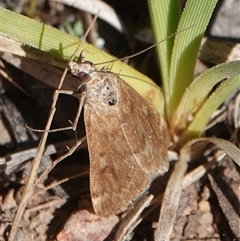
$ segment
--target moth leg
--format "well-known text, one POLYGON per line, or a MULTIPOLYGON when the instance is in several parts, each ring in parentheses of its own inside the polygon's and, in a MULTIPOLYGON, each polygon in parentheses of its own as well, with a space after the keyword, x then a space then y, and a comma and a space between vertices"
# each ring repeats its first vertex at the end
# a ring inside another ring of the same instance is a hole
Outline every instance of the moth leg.
MULTIPOLYGON (((79 104, 77 112, 73 122, 69 121, 71 125, 71 126, 54 129, 51 129, 47 131, 48 132, 50 133, 55 132, 68 130, 72 130, 75 131, 77 127, 78 121, 82 110, 83 104, 85 97, 84 93, 83 93, 79 101, 79 104)), ((60 94, 73 95, 74 93, 74 91, 68 90, 55 90, 54 93, 53 98, 53 102, 51 108, 51 112, 55 112, 56 110, 56 105, 58 98, 58 97, 60 94)), ((27 128, 33 131, 38 132, 46 132, 45 130, 40 129, 36 129, 32 128, 27 125, 26 126, 27 128)))
POLYGON ((85 92, 82 92, 81 97, 79 100, 79 104, 77 112, 74 120, 71 124, 73 125, 71 126, 73 131, 75 131, 77 127, 78 121, 80 117, 80 115, 82 111, 83 104, 85 99, 85 92))
POLYGON ((78 58, 78 61, 76 62, 80 63, 84 63, 85 61, 84 55, 84 51, 82 50, 78 58))

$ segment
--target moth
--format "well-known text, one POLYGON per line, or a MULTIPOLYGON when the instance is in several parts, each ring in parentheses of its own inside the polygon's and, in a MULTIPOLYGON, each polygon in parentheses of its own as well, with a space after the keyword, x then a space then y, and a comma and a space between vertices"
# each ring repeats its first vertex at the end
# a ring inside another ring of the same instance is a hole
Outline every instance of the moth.
POLYGON ((169 168, 168 156, 167 152, 169 143, 169 136, 167 126, 165 121, 147 100, 146 100, 116 74, 106 70, 98 71, 91 62, 82 60, 80 63, 72 62, 69 63, 70 69, 73 75, 78 75, 80 82, 78 89, 79 99, 83 104, 85 125, 90 161, 90 190, 93 207, 96 214, 100 216, 107 216, 123 212, 147 190, 154 179, 160 175, 164 174, 169 168))

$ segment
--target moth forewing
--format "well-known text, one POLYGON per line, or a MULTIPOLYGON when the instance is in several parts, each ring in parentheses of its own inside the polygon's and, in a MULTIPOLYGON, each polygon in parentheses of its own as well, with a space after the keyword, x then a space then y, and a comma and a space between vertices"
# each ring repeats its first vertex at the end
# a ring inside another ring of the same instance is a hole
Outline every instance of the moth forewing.
POLYGON ((123 131, 124 131, 129 144, 131 146, 132 152, 136 154, 136 159, 143 169, 147 172, 156 172, 158 175, 164 173, 168 170, 169 165, 168 160, 167 151, 169 143, 169 139, 166 122, 152 106, 151 104, 142 97, 132 88, 125 82, 119 78, 117 78, 119 87, 121 91, 121 95, 124 96, 124 101, 120 104, 126 107, 120 107, 121 111, 120 114, 122 122, 130 118, 134 119, 126 122, 127 124, 123 126, 123 131), (128 106, 123 104, 129 102, 128 106), (152 161, 148 160, 151 159, 152 161))
POLYGON ((86 81, 84 109, 84 117, 90 160, 90 190, 94 209, 97 214, 103 216, 120 213, 127 209, 129 205, 139 197, 147 190, 152 180, 167 171, 169 166, 167 157, 168 141, 169 140, 166 123, 148 102, 144 99, 126 83, 115 74, 108 72, 91 72, 91 81, 86 81))

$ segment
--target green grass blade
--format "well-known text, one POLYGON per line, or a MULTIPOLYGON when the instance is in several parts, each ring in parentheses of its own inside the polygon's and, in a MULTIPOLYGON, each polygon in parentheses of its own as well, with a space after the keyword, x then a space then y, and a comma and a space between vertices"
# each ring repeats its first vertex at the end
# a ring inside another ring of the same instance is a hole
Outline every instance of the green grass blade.
MULTIPOLYGON (((181 10, 180 1, 166 0, 148 0, 149 11, 154 35, 156 44, 172 34, 176 32, 178 24, 181 14, 181 10)), ((157 55, 158 59, 164 88, 164 92, 169 93, 169 83, 168 81, 169 77, 170 63, 172 50, 174 42, 174 37, 173 37, 157 45, 156 50, 157 48, 157 55)))
POLYGON ((193 0, 188 0, 183 13, 179 24, 178 31, 188 28, 191 26, 194 26, 189 29, 176 36, 174 44, 173 52, 172 56, 170 74, 170 90, 166 94, 166 98, 167 112, 169 120, 171 120, 176 109, 182 96, 186 89, 192 81, 193 77, 194 69, 200 45, 202 37, 206 29, 215 6, 216 6, 217 0, 203 0, 199 1, 193 0))
MULTIPOLYGON (((24 56, 35 56, 35 59, 41 60, 41 52, 45 54, 42 59, 46 59, 46 53, 49 54, 50 62, 56 66, 63 67, 59 60, 63 60, 68 61, 79 43, 79 39, 73 36, 69 35, 43 23, 39 22, 3 8, 0 8, 0 42, 2 42, 5 37, 15 40, 21 43, 22 50, 26 52, 24 56), (40 52, 32 54, 27 51, 32 51, 31 46, 40 52)), ((160 114, 163 114, 164 104, 164 99, 160 89, 151 79, 137 71, 121 61, 117 61, 107 64, 106 62, 116 60, 116 58, 97 48, 82 41, 81 48, 84 51, 85 59, 94 63, 95 64, 105 62, 105 64, 97 65, 98 68, 105 66, 109 67, 113 73, 121 74, 121 77, 129 84, 141 95, 150 101, 160 114)), ((2 48, 0 43, 0 45, 0 51, 2 48)), ((7 51, 6 49, 1 51, 7 51)), ((76 54, 80 55, 80 52, 76 54)))
POLYGON ((204 130, 204 129, 208 122, 212 114, 226 99, 233 92, 240 87, 240 74, 237 75, 232 77, 231 77, 223 82, 211 95, 200 109, 195 116, 194 120, 191 123, 181 137, 184 139, 188 139, 199 137, 204 130))
POLYGON ((211 92, 214 86, 224 79, 240 74, 240 61, 234 61, 215 66, 201 74, 192 83, 185 92, 179 104, 177 111, 176 111, 170 126, 172 133, 181 133, 185 129, 196 113, 201 107, 204 103, 211 92))

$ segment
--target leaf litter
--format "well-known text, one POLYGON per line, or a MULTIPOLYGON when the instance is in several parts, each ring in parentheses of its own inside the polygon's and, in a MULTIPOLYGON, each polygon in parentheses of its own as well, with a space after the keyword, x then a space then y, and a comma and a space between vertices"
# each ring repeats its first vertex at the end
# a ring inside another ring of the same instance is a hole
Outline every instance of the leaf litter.
MULTIPOLYGON (((44 186, 37 187, 36 191, 42 194, 33 197, 29 203, 20 224, 20 228, 17 234, 17 240, 31 240, 30 236, 37 240, 103 240, 108 236, 108 240, 112 240, 119 227, 122 230, 118 240, 154 240, 154 227, 157 227, 159 208, 155 203, 160 203, 164 189, 158 186, 158 181, 154 182, 150 190, 155 197, 151 202, 150 207, 143 212, 130 214, 130 219, 139 224, 136 228, 132 221, 122 220, 118 223, 119 219, 116 215, 108 219, 99 218, 91 213, 92 208, 89 192, 89 181, 87 176, 89 165, 86 147, 79 150, 55 167, 45 180, 45 185, 56 183, 51 190, 44 191, 44 186), (79 234, 84 226, 86 235, 79 234), (70 178, 82 174, 80 178, 70 178), (130 223, 128 230, 123 229, 130 223), (60 184, 61 180, 69 180, 60 184), (83 226, 88 223, 92 225, 83 226)), ((164 225, 172 225, 171 240, 181 240, 188 239, 197 240, 201 239, 214 240, 233 240, 239 237, 239 179, 239 167, 214 147, 207 145, 203 145, 192 150, 191 159, 188 163, 187 172, 183 178, 183 189, 179 198, 179 204, 174 225, 166 220, 164 225), (194 175, 187 175, 194 171, 194 175), (199 177, 195 180, 197 173, 199 177)), ((1 209, 1 222, 0 235, 2 241, 7 239, 12 220, 22 196, 22 189, 29 171, 32 158, 31 150, 35 148, 40 135, 26 128, 25 123, 35 127, 40 127, 44 125, 51 100, 52 89, 6 63, 0 70, 11 74, 12 79, 32 97, 27 96, 10 84, 7 77, 1 79, 1 133, 7 133, 1 136, 1 157, 0 161, 1 181, 1 191, 0 195, 1 209), (21 133, 26 133, 23 138, 19 138, 19 134, 15 130, 14 126, 21 126, 21 133), (24 151, 24 158, 20 157, 24 151), (38 114, 35 118, 33 112, 38 114)), ((240 91, 236 91, 232 97, 227 100, 213 118, 214 124, 206 131, 206 135, 222 137, 230 140, 239 146, 239 102, 240 91)), ((59 127, 64 126, 63 121, 68 124, 68 120, 74 115, 74 110, 69 110, 68 105, 77 107, 76 101, 68 95, 68 98, 63 97, 54 120, 54 126, 59 127)), ((84 134, 84 129, 81 121, 77 134, 67 132, 55 133, 50 136, 49 143, 57 143, 76 140, 76 135, 81 138, 84 134)), ((59 151, 57 153, 53 151, 45 154, 37 173, 41 174, 51 163, 62 155, 59 151)), ((71 142, 62 145, 62 152, 66 151, 68 146, 71 147, 71 142)), ((168 182, 169 173, 160 180, 163 184, 168 182)), ((143 203, 139 207, 147 207, 150 203, 143 203)))

